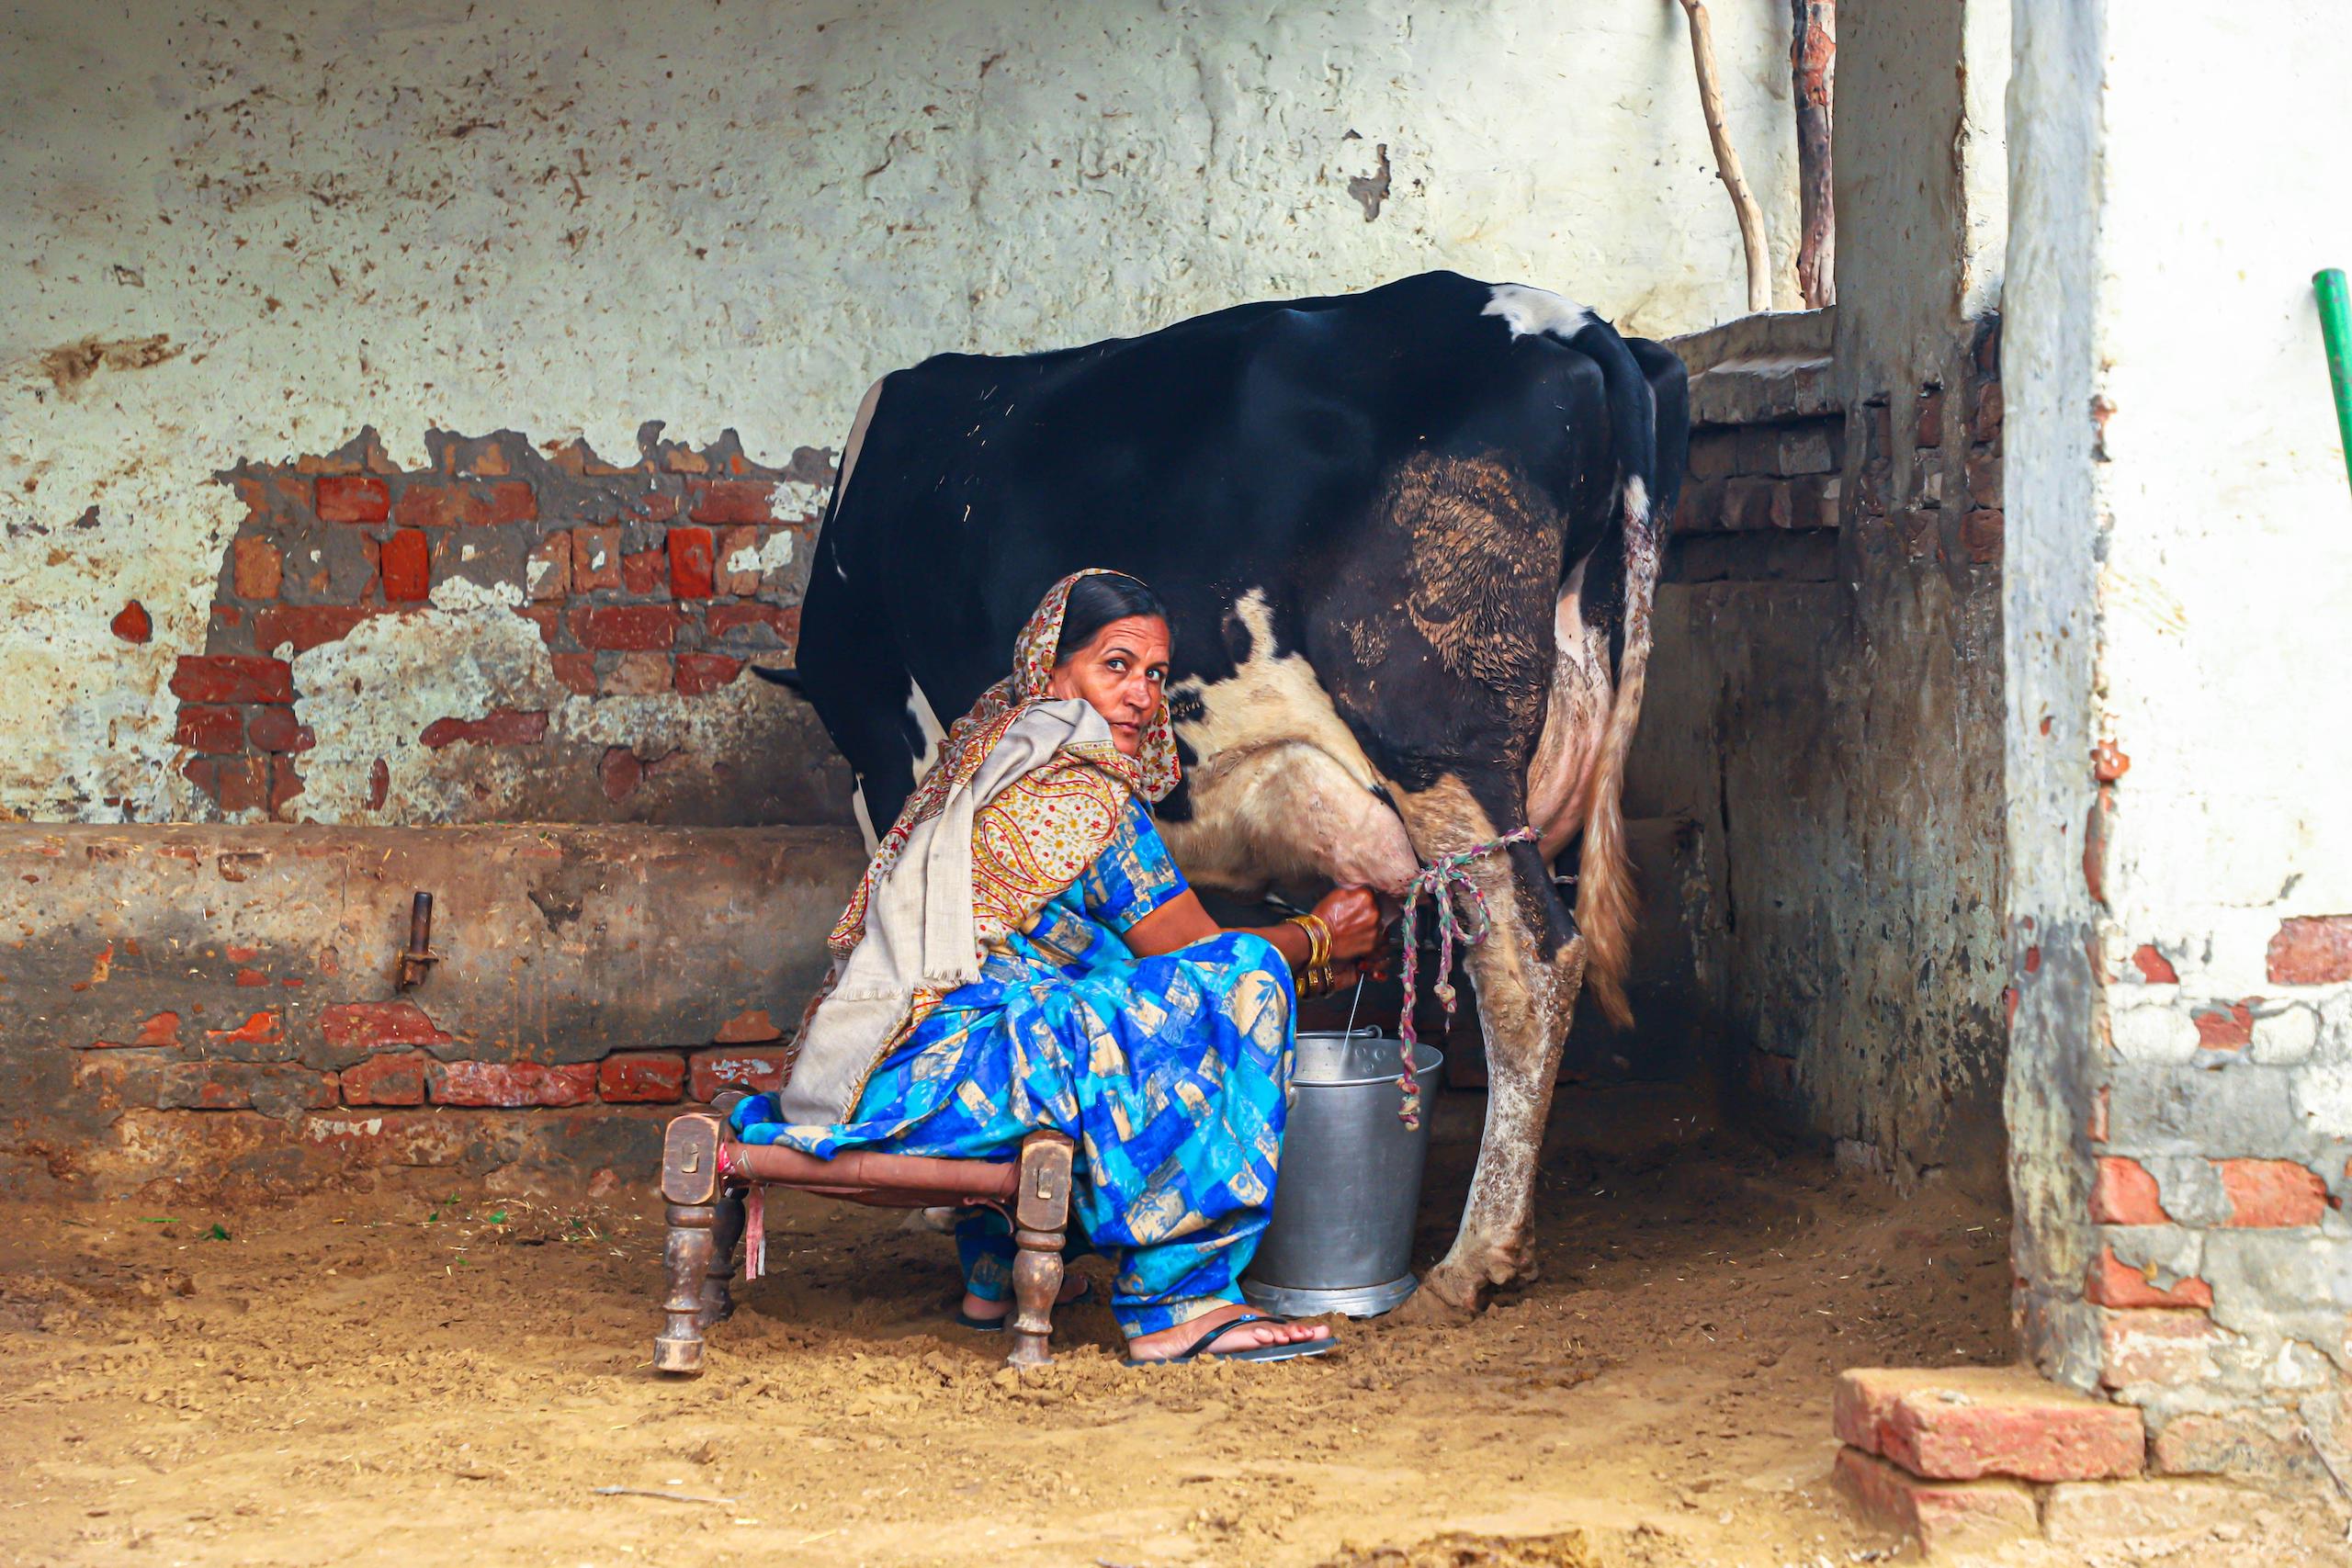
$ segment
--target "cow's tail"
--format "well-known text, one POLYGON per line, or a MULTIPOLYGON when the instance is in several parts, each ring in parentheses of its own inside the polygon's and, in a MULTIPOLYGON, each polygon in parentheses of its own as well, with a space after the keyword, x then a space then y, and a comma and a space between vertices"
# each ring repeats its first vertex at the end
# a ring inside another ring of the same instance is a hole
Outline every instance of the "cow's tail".
POLYGON ((1610 1022, 1623 1029, 1634 1021, 1625 987, 1637 901, 1626 847, 1622 796, 1626 765, 1642 706, 1651 643, 1651 614, 1658 565, 1658 525, 1652 502, 1660 493, 1656 406, 1652 388, 1624 341, 1611 326, 1595 317, 1569 341, 1597 362, 1602 371, 1614 452, 1618 455, 1623 558, 1623 630, 1615 689, 1583 825, 1575 915, 1587 947, 1585 983, 1610 1022))

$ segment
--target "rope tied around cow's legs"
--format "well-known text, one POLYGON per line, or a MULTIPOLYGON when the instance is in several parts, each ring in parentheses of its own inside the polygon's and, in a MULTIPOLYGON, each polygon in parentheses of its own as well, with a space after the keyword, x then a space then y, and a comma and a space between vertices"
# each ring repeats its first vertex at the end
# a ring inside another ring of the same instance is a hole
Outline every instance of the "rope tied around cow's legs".
POLYGON ((1399 1026, 1402 1057, 1400 1120, 1409 1128, 1419 1125, 1421 1095, 1412 1059, 1418 1041, 1414 1020, 1417 998, 1417 924, 1419 905, 1424 894, 1432 897, 1440 941, 1440 973, 1433 988, 1450 1025, 1457 999, 1452 980, 1454 943, 1458 938, 1465 948, 1486 940, 1491 922, 1485 898, 1466 871, 1471 863, 1516 843, 1535 841, 1539 836, 1531 826, 1523 826, 1491 840, 1424 862, 1405 888, 1403 1004, 1399 1026), (1464 895, 1473 919, 1465 923, 1456 908, 1455 893, 1464 895))

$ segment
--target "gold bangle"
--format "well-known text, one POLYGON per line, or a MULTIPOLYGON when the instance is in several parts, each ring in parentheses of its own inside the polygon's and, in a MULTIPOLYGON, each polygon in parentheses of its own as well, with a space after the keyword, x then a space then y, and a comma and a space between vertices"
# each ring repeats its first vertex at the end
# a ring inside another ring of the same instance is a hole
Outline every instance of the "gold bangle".
POLYGON ((1310 913, 1306 918, 1310 924, 1310 937, 1315 940, 1311 964, 1317 969, 1328 969, 1331 959, 1333 945, 1332 934, 1327 923, 1319 917, 1310 913))
POLYGON ((1288 917, 1285 922, 1298 927, 1308 938, 1309 951, 1305 962, 1295 966, 1295 974, 1312 988, 1317 972, 1327 972, 1331 952, 1331 937, 1328 925, 1317 916, 1308 913, 1288 917))

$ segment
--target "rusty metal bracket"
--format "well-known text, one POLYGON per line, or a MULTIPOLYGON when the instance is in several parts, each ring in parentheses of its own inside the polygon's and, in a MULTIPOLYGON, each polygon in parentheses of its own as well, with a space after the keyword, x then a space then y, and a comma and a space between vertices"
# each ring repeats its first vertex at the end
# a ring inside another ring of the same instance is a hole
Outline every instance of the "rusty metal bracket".
POLYGON ((433 915, 434 897, 430 892, 420 890, 413 894, 408 948, 400 954, 396 990, 406 991, 420 985, 442 956, 430 948, 433 915))

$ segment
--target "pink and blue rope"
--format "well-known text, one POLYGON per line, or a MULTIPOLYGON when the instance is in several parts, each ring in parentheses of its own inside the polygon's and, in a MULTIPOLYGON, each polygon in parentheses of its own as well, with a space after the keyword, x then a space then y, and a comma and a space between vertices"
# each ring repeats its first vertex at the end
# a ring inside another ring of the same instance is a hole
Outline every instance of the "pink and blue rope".
POLYGON ((1484 897, 1467 873, 1469 863, 1516 843, 1535 841, 1538 836, 1532 827, 1523 826, 1495 840, 1427 861, 1408 882, 1405 894, 1403 982, 1403 1006, 1399 1025, 1402 1059, 1400 1119, 1410 1128, 1420 1124, 1421 1094, 1412 1061, 1418 1038, 1414 1020, 1417 997, 1417 923, 1419 902, 1426 894, 1433 899, 1440 942, 1440 970, 1434 991, 1450 1023, 1457 999, 1452 981, 1454 944, 1458 939, 1465 948, 1485 940, 1492 923, 1484 897), (1456 905, 1455 894, 1462 894, 1473 919, 1465 923, 1456 905))

